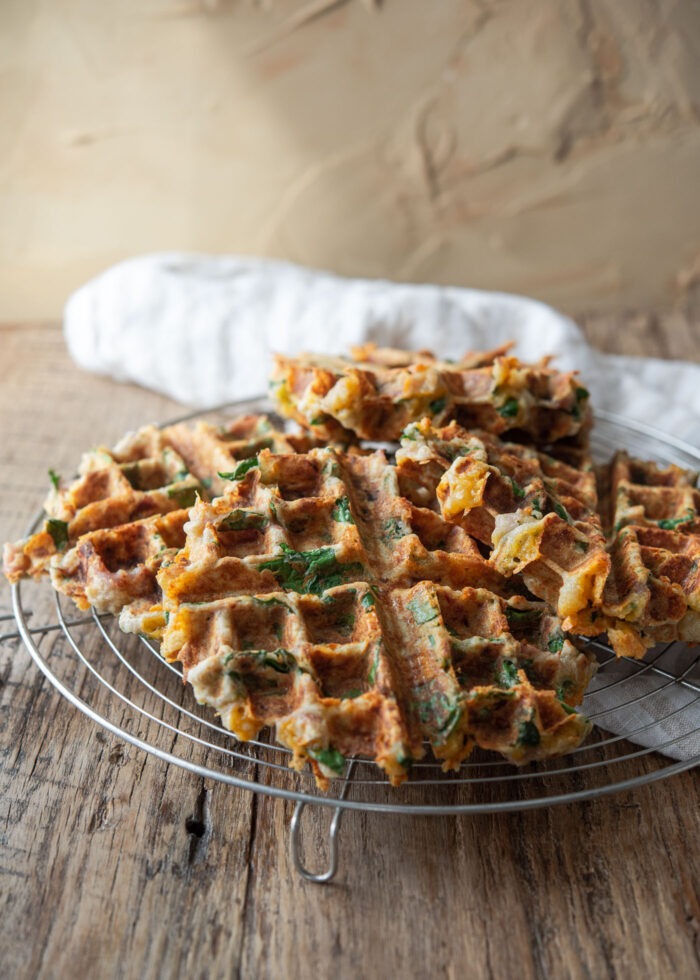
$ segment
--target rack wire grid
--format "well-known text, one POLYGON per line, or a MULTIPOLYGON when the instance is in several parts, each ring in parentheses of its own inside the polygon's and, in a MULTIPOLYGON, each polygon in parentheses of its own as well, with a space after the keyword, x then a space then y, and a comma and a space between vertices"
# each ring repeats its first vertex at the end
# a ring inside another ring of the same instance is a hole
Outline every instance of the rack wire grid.
MULTIPOLYGON (((322 883, 332 880, 338 867, 338 834, 342 815, 346 810, 371 811, 383 814, 452 815, 515 811, 586 800, 637 787, 694 767, 700 760, 700 655, 679 642, 655 647, 642 661, 620 660, 602 640, 588 641, 600 664, 586 695, 582 709, 596 725, 586 742, 564 757, 518 768, 492 753, 476 750, 457 772, 443 773, 439 764, 428 759, 415 763, 409 780, 399 788, 391 787, 375 764, 358 758, 348 761, 343 776, 333 781, 328 793, 320 793, 310 771, 296 772, 288 767, 291 752, 265 737, 241 743, 204 708, 200 708, 183 683, 179 666, 165 662, 152 642, 120 633, 115 617, 80 613, 45 582, 23 582, 12 587, 13 614, 0 615, 10 629, 0 640, 22 639, 37 667, 64 698, 95 722, 127 742, 167 762, 234 787, 296 802, 290 830, 290 848, 295 869, 307 880, 322 883), (327 868, 311 872, 302 859, 301 818, 307 805, 331 808, 327 868), (16 631, 8 625, 14 616, 16 631)), ((593 456, 603 461, 620 446, 642 457, 695 469, 700 462, 700 449, 645 425, 598 411, 592 437, 593 456)), ((244 411, 271 411, 271 405, 263 398, 243 400, 207 413, 191 413, 176 421, 226 417, 244 411)), ((39 513, 26 533, 33 533, 44 517, 39 513)))

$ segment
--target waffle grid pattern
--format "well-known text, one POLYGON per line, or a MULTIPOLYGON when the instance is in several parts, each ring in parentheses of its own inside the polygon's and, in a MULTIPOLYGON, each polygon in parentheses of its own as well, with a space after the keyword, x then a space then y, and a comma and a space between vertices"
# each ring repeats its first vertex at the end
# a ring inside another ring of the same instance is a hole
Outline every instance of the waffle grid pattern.
MULTIPOLYGON (((640 658, 655 641, 700 641, 700 498, 694 474, 673 466, 663 468, 618 454, 597 479, 586 451, 587 398, 576 407, 557 407, 577 424, 544 450, 501 441, 492 434, 436 424, 455 412, 440 405, 427 420, 405 427, 396 463, 345 443, 319 449, 317 435, 332 434, 346 441, 348 429, 311 424, 312 436, 280 433, 266 416, 245 416, 220 426, 203 423, 138 430, 113 448, 86 453, 77 480, 65 488, 57 477, 47 502, 43 529, 6 550, 5 567, 11 581, 50 570, 53 584, 83 608, 119 613, 123 630, 162 640, 163 654, 181 660, 198 698, 218 710, 226 726, 246 740, 275 725, 279 741, 291 750, 296 768, 309 761, 320 786, 342 771, 347 756, 373 758, 397 784, 429 745, 445 768, 456 768, 475 745, 495 750, 516 764, 568 751, 578 745, 590 726, 576 710, 594 671, 594 660, 566 637, 568 630, 595 637, 605 630, 617 654, 640 658)), ((462 369, 494 372, 498 353, 462 369)), ((551 419, 550 408, 525 399, 534 417, 551 419)), ((527 430, 509 422, 505 427, 517 439, 527 430)), ((409 358, 408 364, 387 366, 391 372, 423 363, 409 358)), ((542 423, 540 437, 554 431, 542 423)))
POLYGON ((686 642, 700 643, 700 493, 697 488, 697 474, 674 465, 664 467, 632 458, 619 451, 601 477, 610 494, 606 515, 609 526, 612 572, 607 581, 603 603, 604 622, 595 625, 606 629, 616 650, 622 655, 641 656, 655 643, 680 639, 686 642))
POLYGON ((180 659, 199 699, 216 707, 226 726, 243 738, 255 737, 262 727, 275 723, 279 740, 294 751, 297 766, 309 759, 321 782, 341 766, 346 755, 362 754, 376 759, 394 781, 402 780, 412 760, 421 757, 425 738, 448 767, 458 765, 476 742, 498 749, 516 762, 551 754, 581 740, 589 726, 570 706, 580 701, 592 671, 590 659, 580 654, 548 617, 552 636, 516 640, 509 624, 516 619, 542 621, 543 607, 519 596, 508 600, 475 585, 490 577, 506 596, 514 596, 513 583, 495 574, 470 537, 432 511, 409 504, 400 495, 396 470, 382 454, 341 456, 329 448, 300 455, 258 454, 258 464, 234 483, 227 496, 193 507, 185 550, 159 574, 167 617, 162 649, 166 657, 180 659), (482 659, 481 669, 465 667, 472 646, 482 659), (468 650, 448 631, 460 621, 468 650), (551 668, 547 680, 537 665, 545 659, 551 668), (512 656, 504 673, 504 650, 512 656))

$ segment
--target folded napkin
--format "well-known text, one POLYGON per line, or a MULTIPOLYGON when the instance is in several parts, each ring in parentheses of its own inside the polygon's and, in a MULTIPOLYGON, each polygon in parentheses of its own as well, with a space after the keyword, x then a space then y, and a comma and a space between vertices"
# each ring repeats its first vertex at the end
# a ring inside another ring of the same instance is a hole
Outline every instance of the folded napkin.
MULTIPOLYGON (((78 290, 66 304, 64 330, 71 357, 83 368, 149 387, 189 405, 205 408, 265 392, 272 351, 346 353, 350 346, 367 342, 412 349, 429 348, 446 357, 457 357, 466 350, 490 349, 514 339, 516 354, 527 361, 552 353, 559 369, 578 369, 591 394, 593 406, 655 427, 700 446, 700 365, 656 359, 606 355, 591 349, 573 321, 540 302, 512 295, 458 288, 345 278, 284 263, 259 259, 178 254, 160 254, 131 259, 110 269, 78 290)), ((700 757, 700 672, 694 667, 683 686, 668 684, 667 674, 677 675, 694 662, 695 654, 688 650, 660 655, 652 651, 643 664, 625 661, 609 665, 593 684, 585 706, 602 728, 679 759, 700 757)))

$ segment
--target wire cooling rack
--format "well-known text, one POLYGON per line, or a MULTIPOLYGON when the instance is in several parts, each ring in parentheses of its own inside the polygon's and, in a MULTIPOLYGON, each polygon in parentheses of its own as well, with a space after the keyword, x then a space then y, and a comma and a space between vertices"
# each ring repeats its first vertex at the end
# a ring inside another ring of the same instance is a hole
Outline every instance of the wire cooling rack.
MULTIPOLYGON (((156 646, 144 639, 121 634, 113 617, 77 613, 74 606, 42 583, 20 583, 12 588, 13 613, 17 629, 2 634, 3 622, 13 617, 0 615, 0 641, 21 637, 37 666, 61 695, 95 722, 122 739, 164 761, 235 787, 297 802, 289 833, 293 862, 304 879, 320 883, 330 881, 337 871, 339 821, 346 810, 372 811, 385 814, 450 815, 514 811, 586 800, 650 783, 692 767, 700 761, 700 654, 677 642, 654 648, 642 661, 618 660, 605 642, 588 641, 600 664, 584 701, 583 710, 597 725, 588 740, 568 755, 519 769, 490 753, 475 751, 456 773, 442 773, 439 764, 428 760, 415 763, 410 781, 394 789, 374 764, 360 759, 349 760, 343 776, 333 781, 329 793, 320 794, 310 771, 296 772, 288 768, 291 752, 264 738, 243 743, 223 729, 207 709, 199 707, 183 684, 179 668, 162 660, 156 646), (311 872, 302 861, 302 814, 308 804, 332 809, 326 870, 311 872)), ((603 460, 618 446, 643 457, 696 469, 700 463, 700 451, 676 438, 607 413, 598 412, 592 440, 594 455, 603 460)), ((256 398, 217 410, 218 415, 271 409, 264 400, 256 398)), ((27 533, 33 533, 44 517, 39 513, 27 533)))

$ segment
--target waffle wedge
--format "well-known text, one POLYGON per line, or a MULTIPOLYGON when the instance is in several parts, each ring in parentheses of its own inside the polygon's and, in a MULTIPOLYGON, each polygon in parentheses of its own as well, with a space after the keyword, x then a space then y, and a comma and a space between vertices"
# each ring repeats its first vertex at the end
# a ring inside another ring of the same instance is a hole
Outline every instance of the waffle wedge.
POLYGON ((437 500, 443 518, 458 525, 489 549, 489 563, 499 574, 520 579, 534 595, 545 600, 565 621, 566 628, 575 629, 579 613, 599 607, 610 566, 597 509, 596 485, 592 465, 587 459, 579 470, 546 453, 515 443, 508 443, 482 431, 467 431, 455 423, 437 429, 426 419, 407 427, 403 432, 397 462, 400 485, 409 498, 419 501, 437 500))
POLYGON ((697 488, 697 474, 675 466, 661 467, 654 463, 632 458, 619 451, 601 476, 606 500, 605 517, 608 529, 611 570, 606 583, 602 604, 602 614, 592 619, 584 631, 590 634, 607 631, 612 645, 619 655, 641 657, 654 643, 678 640, 693 643, 700 641, 700 493, 697 488))
POLYGON ((185 543, 184 527, 190 507, 198 497, 208 499, 217 488, 229 486, 226 477, 255 462, 256 453, 265 447, 292 452, 312 444, 308 437, 289 435, 274 428, 270 419, 263 415, 247 415, 218 426, 200 422, 193 426, 179 424, 161 429, 149 425, 124 437, 113 449, 99 448, 84 454, 77 479, 65 485, 52 473, 52 488, 44 505, 47 517, 41 530, 27 539, 5 546, 4 570, 11 582, 49 572, 55 588, 71 597, 82 610, 92 606, 99 612, 124 613, 125 620, 154 636, 163 617, 156 612, 161 597, 155 575, 163 561, 171 559, 185 543))
POLYGON ((370 344, 353 351, 354 360, 305 354, 293 358, 277 355, 270 390, 281 412, 323 438, 346 439, 350 435, 369 440, 397 440, 407 425, 426 417, 439 426, 451 420, 496 434, 512 431, 524 433, 539 446, 565 439, 583 439, 590 424, 588 393, 573 373, 560 373, 549 367, 546 359, 534 365, 525 365, 502 349, 486 354, 468 354, 459 362, 440 361, 428 352, 407 353, 377 348, 370 344))
POLYGON ((319 443, 307 434, 290 434, 276 428, 267 415, 251 414, 234 419, 222 425, 199 421, 193 426, 184 423, 166 427, 163 431, 163 436, 178 452, 191 472, 201 481, 205 483, 210 496, 217 496, 225 492, 228 486, 227 476, 246 466, 263 448, 275 453, 305 452, 319 443))
POLYGON ((198 699, 218 710, 224 725, 242 739, 254 738, 264 726, 275 725, 278 740, 292 750, 294 766, 309 760, 320 782, 341 770, 346 756, 360 754, 376 760, 395 783, 404 779, 412 760, 422 756, 426 739, 446 767, 456 767, 475 745, 498 750, 512 761, 523 762, 568 750, 585 736, 589 725, 576 709, 593 669, 592 661, 563 636, 559 619, 518 593, 521 583, 494 570, 465 530, 444 520, 434 509, 415 505, 401 495, 396 467, 380 451, 364 456, 344 454, 328 448, 301 454, 258 453, 257 465, 232 482, 229 493, 211 502, 198 501, 191 511, 185 547, 171 563, 163 563, 158 576, 163 596, 162 654, 181 661, 198 699))
POLYGON ((41 530, 28 538, 4 547, 4 571, 10 581, 15 582, 26 576, 36 577, 48 571, 50 563, 71 550, 82 536, 95 531, 118 527, 150 517, 177 511, 190 506, 199 492, 206 493, 199 479, 192 474, 163 431, 152 425, 125 436, 112 450, 102 447, 84 453, 76 479, 65 486, 56 474, 52 474, 52 487, 44 505, 47 517, 41 530))

